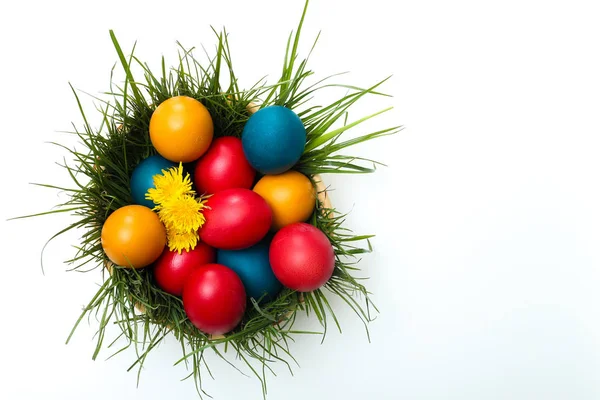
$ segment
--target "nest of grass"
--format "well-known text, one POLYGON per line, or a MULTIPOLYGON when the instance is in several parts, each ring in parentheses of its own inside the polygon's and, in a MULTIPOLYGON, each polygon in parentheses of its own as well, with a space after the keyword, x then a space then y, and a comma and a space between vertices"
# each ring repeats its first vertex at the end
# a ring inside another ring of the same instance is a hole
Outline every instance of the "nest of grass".
POLYGON ((324 186, 317 176, 328 173, 369 173, 375 170, 377 162, 339 153, 362 142, 396 133, 401 127, 393 127, 344 140, 340 137, 348 130, 389 109, 348 123, 348 108, 365 96, 381 96, 377 89, 386 79, 366 88, 328 83, 328 77, 309 85, 305 81, 314 73, 307 69, 307 58, 301 60, 298 55, 300 34, 306 11, 305 6, 299 25, 289 38, 281 76, 276 84, 267 84, 263 79, 246 91, 240 88, 234 71, 226 31, 216 32, 216 54, 203 64, 195 57, 193 51, 180 47, 179 63, 169 70, 163 57, 161 71, 157 74, 132 53, 125 54, 111 30, 110 35, 125 75, 123 84, 110 84, 109 100, 97 99, 103 122, 99 127, 92 127, 74 89, 84 123, 72 131, 86 148, 84 152, 61 146, 72 156, 63 166, 74 182, 74 188, 49 187, 70 193, 70 199, 51 212, 67 212, 75 215, 76 221, 59 232, 54 237, 72 229, 80 229, 84 232, 74 257, 68 260, 75 270, 102 272, 103 282, 79 318, 68 339, 85 316, 96 316, 99 324, 94 360, 105 346, 115 354, 134 346, 136 358, 129 370, 138 369, 138 378, 147 357, 166 336, 173 335, 181 344, 182 353, 176 364, 185 363, 201 397, 206 394, 202 388, 203 375, 210 372, 204 352, 213 352, 227 362, 224 352, 232 350, 261 382, 262 390, 266 394, 266 373, 274 360, 288 365, 293 358, 290 344, 296 335, 316 333, 293 329, 298 312, 317 318, 324 329, 319 334, 325 335, 331 321, 340 329, 336 315, 328 300, 328 296, 338 296, 367 326, 374 308, 364 285, 354 275, 359 255, 371 251, 368 235, 355 235, 343 226, 345 217, 324 201, 324 186), (156 153, 149 139, 149 122, 154 109, 163 101, 178 95, 193 97, 206 106, 213 119, 215 136, 240 136, 253 108, 280 105, 295 110, 308 131, 305 151, 295 169, 310 177, 321 190, 316 209, 309 222, 325 233, 334 247, 336 258, 334 276, 320 289, 305 294, 285 289, 272 301, 264 304, 251 300, 241 323, 231 332, 219 337, 211 337, 198 330, 186 317, 181 299, 162 291, 154 282, 151 268, 139 269, 112 267, 110 275, 103 266, 108 262, 100 243, 101 229, 108 216, 117 209, 132 203, 129 187, 131 173, 140 161, 156 153), (345 95, 328 105, 318 107, 306 105, 317 92, 330 87, 342 87, 348 90, 345 95), (114 323, 121 329, 118 337, 106 338, 107 327, 114 323), (126 343, 124 347, 114 348, 123 338, 126 343), (142 71, 142 76, 134 76, 134 70, 142 71))

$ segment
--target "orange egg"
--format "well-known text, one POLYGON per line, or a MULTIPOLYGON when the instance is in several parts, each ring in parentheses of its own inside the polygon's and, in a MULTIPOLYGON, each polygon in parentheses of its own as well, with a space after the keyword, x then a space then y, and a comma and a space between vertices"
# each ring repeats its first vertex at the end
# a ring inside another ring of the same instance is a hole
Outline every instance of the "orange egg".
POLYGON ((102 246, 107 256, 114 264, 126 267, 141 268, 149 265, 155 261, 162 253, 166 244, 166 231, 157 214, 150 209, 140 205, 129 205, 118 209, 109 216, 103 226, 101 233, 101 240, 102 246))
POLYGON ((211 144, 214 129, 212 119, 206 107, 197 100, 186 96, 179 96, 170 98, 159 105, 152 115, 149 126, 150 137, 153 145, 161 156, 173 162, 192 162, 204 154, 211 144))
POLYGON ((296 171, 289 171, 276 175, 266 175, 258 181, 253 190, 266 200, 271 208, 273 216, 272 225, 272 230, 277 230, 285 226, 293 223, 306 221, 312 214, 314 210, 316 193, 312 183, 306 176, 296 171))

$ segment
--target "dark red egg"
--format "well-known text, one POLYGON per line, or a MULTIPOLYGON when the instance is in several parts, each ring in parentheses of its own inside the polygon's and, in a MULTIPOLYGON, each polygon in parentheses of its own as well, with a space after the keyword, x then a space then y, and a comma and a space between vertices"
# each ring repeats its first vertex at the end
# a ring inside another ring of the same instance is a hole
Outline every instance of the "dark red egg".
POLYGON ((227 333, 237 326, 243 317, 246 306, 246 294, 242 281, 234 271, 220 264, 207 264, 194 271, 189 277, 184 287, 183 296, 183 303, 184 309, 190 321, 200 330, 208 334, 217 335, 227 333))
POLYGON ((249 247, 259 242, 269 231, 272 219, 271 209, 264 199, 256 193, 247 189, 235 188, 225 190, 217 193, 208 198, 203 211, 206 220, 199 232, 201 240, 209 245, 218 249, 231 250, 238 250, 249 247))
POLYGON ((158 259, 154 264, 154 275, 157 285, 166 292, 177 296, 181 296, 185 282, 191 273, 196 269, 206 264, 213 263, 216 259, 216 253, 215 249, 200 241, 193 250, 187 251, 183 250, 179 255, 177 251, 172 251, 166 248, 158 259))
POLYGON ((197 162, 195 167, 194 180, 198 193, 204 193, 213 194, 231 188, 241 188, 250 189, 253 184, 256 172, 246 159, 243 149, 241 140, 230 136, 214 139, 206 154, 201 157, 197 162))
POLYGON ((303 292, 313 291, 324 285, 331 278, 335 264, 335 257, 334 250, 326 235, 319 229, 307 223, 299 222, 287 226, 278 231, 272 240, 269 252, 270 264, 277 279, 288 288, 303 292))

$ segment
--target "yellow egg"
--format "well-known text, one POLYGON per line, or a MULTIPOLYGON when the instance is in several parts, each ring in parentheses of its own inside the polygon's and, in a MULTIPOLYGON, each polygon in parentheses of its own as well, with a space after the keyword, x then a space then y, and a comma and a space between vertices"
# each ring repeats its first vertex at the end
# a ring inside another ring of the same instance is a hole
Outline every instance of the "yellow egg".
POLYGON ((186 96, 177 96, 168 99, 159 105, 154 112, 150 120, 149 131, 152 144, 161 156, 173 162, 191 162, 197 159, 205 153, 209 147, 213 138, 213 122, 211 116, 205 106, 197 100, 186 96))
POLYGON ((316 193, 312 183, 306 176, 296 171, 288 171, 284 173, 276 175, 266 175, 258 181, 253 190, 261 196, 269 205, 273 215, 272 226, 272 230, 278 230, 283 227, 292 223, 306 221, 312 214, 315 207, 316 193))
POLYGON ((118 209, 111 214, 104 223, 101 233, 101 244, 107 256, 114 264, 125 267, 142 268, 151 264, 161 255, 166 244, 166 230, 156 213, 149 208, 139 205, 129 205, 118 209))

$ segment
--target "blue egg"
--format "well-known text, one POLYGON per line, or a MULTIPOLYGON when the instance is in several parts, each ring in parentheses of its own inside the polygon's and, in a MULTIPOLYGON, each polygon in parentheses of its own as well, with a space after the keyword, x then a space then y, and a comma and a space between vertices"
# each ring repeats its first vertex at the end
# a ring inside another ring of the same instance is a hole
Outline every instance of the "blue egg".
POLYGON ((133 202, 137 204, 152 208, 155 206, 154 202, 145 198, 146 193, 149 189, 154 187, 153 178, 155 175, 162 174, 162 170, 165 170, 177 165, 176 164, 158 155, 154 155, 147 158, 140 162, 131 175, 130 185, 133 202))
POLYGON ((243 150, 248 161, 254 168, 264 174, 278 174, 284 172, 293 167, 300 158, 304 150, 306 142, 306 130, 301 120, 296 113, 289 109, 281 106, 270 106, 259 110, 250 117, 243 130, 242 137, 243 150))
POLYGON ((247 296, 252 297, 257 300, 264 296, 263 301, 272 299, 278 294, 283 285, 276 278, 271 268, 269 260, 269 250, 270 240, 266 239, 253 246, 242 250, 230 251, 232 250, 217 250, 217 263, 227 266, 238 274, 244 285, 247 296))

